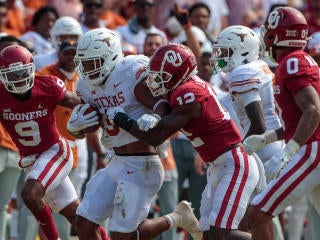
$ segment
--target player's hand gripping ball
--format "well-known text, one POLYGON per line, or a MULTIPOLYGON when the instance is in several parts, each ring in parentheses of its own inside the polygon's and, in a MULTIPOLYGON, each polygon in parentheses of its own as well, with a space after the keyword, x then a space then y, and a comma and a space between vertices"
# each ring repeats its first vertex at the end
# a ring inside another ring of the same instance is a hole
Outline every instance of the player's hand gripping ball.
POLYGON ((86 133, 92 132, 96 131, 99 127, 101 118, 99 117, 98 112, 94 107, 88 104, 78 104, 73 110, 67 125, 68 131, 73 134, 78 134, 80 131, 86 133))
POLYGON ((100 125, 101 116, 96 108, 91 105, 90 105, 84 113, 84 115, 92 114, 92 112, 97 112, 97 115, 99 119, 98 118, 98 123, 94 125, 88 127, 82 130, 85 133, 91 133, 95 132, 99 129, 100 125))

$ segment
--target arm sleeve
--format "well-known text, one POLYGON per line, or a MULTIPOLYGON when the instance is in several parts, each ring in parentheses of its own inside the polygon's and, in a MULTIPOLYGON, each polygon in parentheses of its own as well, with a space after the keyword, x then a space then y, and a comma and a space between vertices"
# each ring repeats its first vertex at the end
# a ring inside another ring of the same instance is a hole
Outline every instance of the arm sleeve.
POLYGON ((260 101, 261 101, 261 98, 258 91, 254 90, 251 90, 251 91, 244 92, 240 94, 237 94, 233 95, 233 99, 234 97, 235 101, 239 101, 245 107, 251 103, 253 102, 260 101))
POLYGON ((242 68, 235 69, 229 76, 229 80, 230 84, 229 91, 232 94, 242 93, 250 91, 254 89, 259 89, 261 86, 261 81, 258 75, 257 69, 250 68, 246 68, 242 67, 242 68))

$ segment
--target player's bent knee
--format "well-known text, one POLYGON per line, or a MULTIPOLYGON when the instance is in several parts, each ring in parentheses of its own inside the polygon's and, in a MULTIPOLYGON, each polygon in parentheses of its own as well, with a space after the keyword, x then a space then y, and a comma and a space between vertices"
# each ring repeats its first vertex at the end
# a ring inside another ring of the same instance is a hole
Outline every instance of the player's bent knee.
POLYGON ((92 228, 96 228, 94 227, 98 228, 99 226, 98 224, 94 223, 87 219, 81 216, 77 215, 76 218, 76 223, 77 229, 81 229, 92 228))
POLYGON ((41 184, 35 180, 31 179, 28 179, 24 185, 22 190, 21 192, 21 196, 23 200, 26 204, 30 202, 34 202, 39 200, 44 196, 45 192, 45 190, 41 184))
POLYGON ((41 201, 41 199, 37 196, 39 195, 34 194, 33 195, 31 191, 29 191, 25 190, 27 191, 22 191, 21 193, 21 197, 26 206, 30 209, 31 208, 35 208, 39 201, 41 201))
POLYGON ((272 219, 272 215, 263 211, 259 208, 256 206, 250 206, 248 210, 248 219, 250 228, 252 228, 261 224, 271 219, 272 219))

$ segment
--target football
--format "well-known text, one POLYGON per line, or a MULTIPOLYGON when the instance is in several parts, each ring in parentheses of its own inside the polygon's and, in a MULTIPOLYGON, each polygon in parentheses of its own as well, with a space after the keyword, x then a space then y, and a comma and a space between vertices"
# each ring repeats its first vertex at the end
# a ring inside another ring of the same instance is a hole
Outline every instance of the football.
POLYGON ((98 111, 94 106, 90 105, 90 106, 85 112, 84 111, 85 115, 90 113, 94 111, 98 112, 99 119, 99 123, 96 125, 86 128, 82 130, 85 133, 91 133, 95 132, 99 129, 100 125, 100 119, 101 121, 100 115, 98 111))

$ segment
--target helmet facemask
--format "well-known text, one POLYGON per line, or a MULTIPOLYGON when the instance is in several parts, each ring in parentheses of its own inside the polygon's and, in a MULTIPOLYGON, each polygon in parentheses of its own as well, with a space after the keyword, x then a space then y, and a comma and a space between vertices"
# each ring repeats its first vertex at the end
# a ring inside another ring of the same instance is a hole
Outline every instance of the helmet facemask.
POLYGON ((108 78, 114 67, 111 70, 111 67, 107 65, 105 59, 108 58, 109 54, 105 53, 101 55, 96 57, 88 58, 79 58, 75 57, 74 60, 77 71, 80 77, 80 78, 84 79, 87 78, 93 86, 94 85, 100 85, 104 80, 108 78))
POLYGON ((166 72, 160 72, 148 71, 148 76, 147 85, 151 92, 154 97, 155 97, 167 94, 169 91, 165 86, 165 84, 169 82, 172 77, 172 76, 170 73, 166 72))
POLYGON ((0 70, 0 76, 1 80, 8 92, 10 92, 16 94, 23 94, 27 92, 33 87, 34 83, 35 71, 35 67, 33 63, 25 64, 20 63, 10 64, 9 68, 3 69, 0 70))
POLYGON ((213 49, 213 56, 210 60, 210 64, 212 68, 212 73, 215 74, 216 74, 221 71, 226 72, 227 72, 234 67, 234 63, 232 60, 233 50, 230 48, 232 47, 218 46, 214 46, 213 49))
POLYGON ((175 44, 166 44, 160 47, 151 58, 147 70, 148 78, 147 85, 154 96, 158 96, 166 94, 175 89, 180 85, 193 77, 197 74, 197 69, 196 60, 193 54, 189 48, 183 45, 179 44, 175 44))
POLYGON ((190 68, 188 68, 185 72, 180 80, 176 82, 177 83, 173 86, 169 87, 171 79, 175 78, 174 77, 173 75, 165 71, 155 72, 157 71, 148 71, 148 76, 147 85, 149 88, 154 97, 164 95, 168 93, 179 86, 181 83, 186 81, 193 77, 197 74, 197 68, 193 69, 190 73, 190 68))

